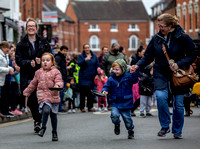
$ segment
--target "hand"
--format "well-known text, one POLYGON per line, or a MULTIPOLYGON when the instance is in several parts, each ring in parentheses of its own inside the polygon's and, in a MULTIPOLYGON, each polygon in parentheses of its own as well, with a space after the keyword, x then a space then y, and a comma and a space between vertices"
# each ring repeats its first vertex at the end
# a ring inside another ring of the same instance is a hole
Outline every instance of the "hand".
POLYGON ((41 63, 41 59, 37 57, 36 56, 35 60, 37 64, 40 64, 41 63))
POLYGON ((139 67, 138 65, 132 65, 130 69, 130 73, 134 73, 139 67))
POLYGON ((20 72, 20 67, 16 65, 15 67, 16 71, 20 72))
POLYGON ((31 66, 34 67, 35 67, 35 61, 33 59, 31 62, 31 66))
POLYGON ((144 88, 144 91, 146 91, 146 88, 144 88))
POLYGON ((86 55, 88 56, 84 59, 86 60, 90 60, 92 56, 90 55, 86 55))
POLYGON ((59 85, 55 85, 54 88, 59 88, 59 85))
POLYGON ((14 75, 14 69, 13 68, 9 68, 9 73, 10 75, 14 75))
POLYGON ((170 69, 173 71, 175 71, 179 69, 178 65, 175 63, 172 64, 174 65, 170 65, 170 69))
POLYGON ((101 92, 106 95, 109 93, 105 91, 101 92))

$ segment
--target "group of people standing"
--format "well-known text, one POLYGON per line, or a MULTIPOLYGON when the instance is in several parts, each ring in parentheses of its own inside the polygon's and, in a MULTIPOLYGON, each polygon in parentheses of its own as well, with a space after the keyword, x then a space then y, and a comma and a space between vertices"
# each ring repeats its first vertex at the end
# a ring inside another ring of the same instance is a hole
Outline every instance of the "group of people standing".
MULTIPOLYGON (((156 35, 154 35, 146 49, 139 48, 137 54, 132 57, 130 68, 128 70, 126 56, 123 52, 118 51, 124 49, 117 43, 113 43, 110 50, 106 47, 102 48, 103 53, 99 57, 90 49, 90 45, 86 42, 83 46, 83 50, 81 54, 77 56, 75 63, 79 66, 78 71, 73 73, 74 78, 74 82, 78 83, 80 95, 80 107, 81 112, 86 112, 86 106, 89 112, 94 112, 93 104, 94 102, 94 96, 91 91, 99 81, 102 86, 97 90, 107 95, 108 107, 111 107, 111 119, 114 126, 114 131, 116 135, 120 135, 120 115, 122 116, 127 130, 129 139, 134 138, 134 125, 131 116, 134 112, 138 99, 135 100, 135 104, 133 106, 133 84, 137 83, 140 87, 139 91, 141 95, 141 106, 140 115, 144 114, 144 107, 149 100, 148 96, 152 96, 155 91, 157 102, 158 112, 158 116, 161 128, 157 135, 163 137, 172 130, 170 128, 171 119, 168 104, 169 93, 173 98, 172 132, 175 139, 181 139, 184 120, 184 106, 183 102, 184 94, 189 92, 189 86, 184 86, 178 87, 174 86, 171 77, 173 72, 180 68, 187 67, 193 63, 197 55, 197 50, 191 38, 186 34, 178 23, 178 19, 176 17, 166 13, 161 15, 157 18, 159 31, 156 35), (170 58, 175 61, 174 66, 169 66, 168 62, 162 50, 163 43, 170 58), (87 107, 85 104, 87 98, 87 107), (143 73, 147 73, 145 77, 143 73), (138 83, 140 77, 141 82, 138 83), (76 77, 78 74, 78 80, 76 77)), ((20 87, 21 91, 28 101, 28 105, 31 111, 34 121, 34 130, 41 138, 44 135, 48 118, 50 114, 52 127, 52 141, 58 141, 57 128, 57 115, 58 111, 62 111, 62 101, 66 87, 67 82, 69 82, 67 75, 66 59, 66 54, 68 50, 67 46, 62 46, 57 54, 53 56, 49 43, 37 35, 38 25, 36 21, 30 18, 26 23, 26 27, 27 35, 17 44, 16 51, 16 63, 20 68, 20 87), (59 92, 57 89, 64 88, 59 92), (49 89, 54 87, 54 91, 49 89)), ((2 67, 6 67, 5 73, 1 73, 0 86, 3 86, 4 79, 6 74, 14 74, 14 69, 9 67, 7 59, 7 45, 1 44, 0 59, 4 63, 2 67)), ((148 105, 146 111, 146 115, 151 115, 148 105)), ((103 98, 104 108, 108 108, 103 98)), ((73 67, 69 65, 69 69, 73 67)), ((102 100, 98 105, 101 105, 102 100)), ((74 83, 70 83, 72 86, 74 83)))

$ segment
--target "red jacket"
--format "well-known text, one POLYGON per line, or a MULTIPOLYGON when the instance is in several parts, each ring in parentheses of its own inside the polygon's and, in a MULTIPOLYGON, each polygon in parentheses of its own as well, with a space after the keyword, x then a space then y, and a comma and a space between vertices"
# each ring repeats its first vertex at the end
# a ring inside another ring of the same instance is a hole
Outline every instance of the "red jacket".
POLYGON ((63 87, 63 83, 62 76, 59 70, 54 66, 53 65, 49 71, 44 71, 43 68, 41 68, 35 72, 35 75, 33 79, 28 86, 23 92, 23 95, 26 96, 30 96, 30 95, 37 87, 37 94, 38 102, 39 104, 44 101, 48 101, 51 103, 58 103, 60 102, 59 91, 53 91, 49 90, 49 87, 53 87, 56 85, 57 85, 61 88, 63 87))

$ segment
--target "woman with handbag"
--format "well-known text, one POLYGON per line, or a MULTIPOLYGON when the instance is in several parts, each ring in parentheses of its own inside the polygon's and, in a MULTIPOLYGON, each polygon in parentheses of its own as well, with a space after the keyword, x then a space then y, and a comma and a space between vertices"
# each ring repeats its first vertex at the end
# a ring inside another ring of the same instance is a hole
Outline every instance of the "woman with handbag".
POLYGON ((184 106, 183 102, 184 94, 189 91, 189 85, 181 86, 176 86, 173 84, 172 77, 173 72, 179 69, 179 68, 184 69, 184 67, 189 67, 195 59, 196 57, 195 45, 194 45, 192 40, 184 31, 178 23, 178 19, 174 16, 170 14, 166 13, 159 16, 157 20, 159 31, 152 39, 149 44, 146 50, 143 58, 130 68, 134 71, 139 68, 143 68, 147 65, 154 61, 154 75, 153 73, 154 81, 154 87, 156 95, 159 121, 162 129, 158 132, 158 136, 163 137, 170 132, 170 127, 171 119, 168 105, 167 101, 169 92, 173 95, 173 102, 172 131, 175 139, 182 139, 182 132, 184 121, 184 106), (170 65, 163 51, 163 44, 169 57, 175 61, 170 65))

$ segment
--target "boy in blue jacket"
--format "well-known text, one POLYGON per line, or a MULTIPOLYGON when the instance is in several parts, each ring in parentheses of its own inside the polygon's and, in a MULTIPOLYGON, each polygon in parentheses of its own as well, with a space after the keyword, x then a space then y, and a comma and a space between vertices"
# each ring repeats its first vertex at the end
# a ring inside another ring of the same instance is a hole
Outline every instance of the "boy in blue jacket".
POLYGON ((132 139, 134 136, 134 126, 131 115, 131 109, 133 106, 133 100, 132 85, 138 82, 138 79, 139 71, 134 72, 136 73, 128 72, 127 71, 127 67, 126 62, 122 59, 117 59, 112 65, 112 72, 108 80, 103 87, 102 92, 102 93, 107 94, 109 93, 110 96, 109 99, 111 106, 111 119, 115 126, 114 131, 116 135, 120 135, 120 115, 121 115, 124 121, 126 128, 128 131, 128 139, 132 139))

